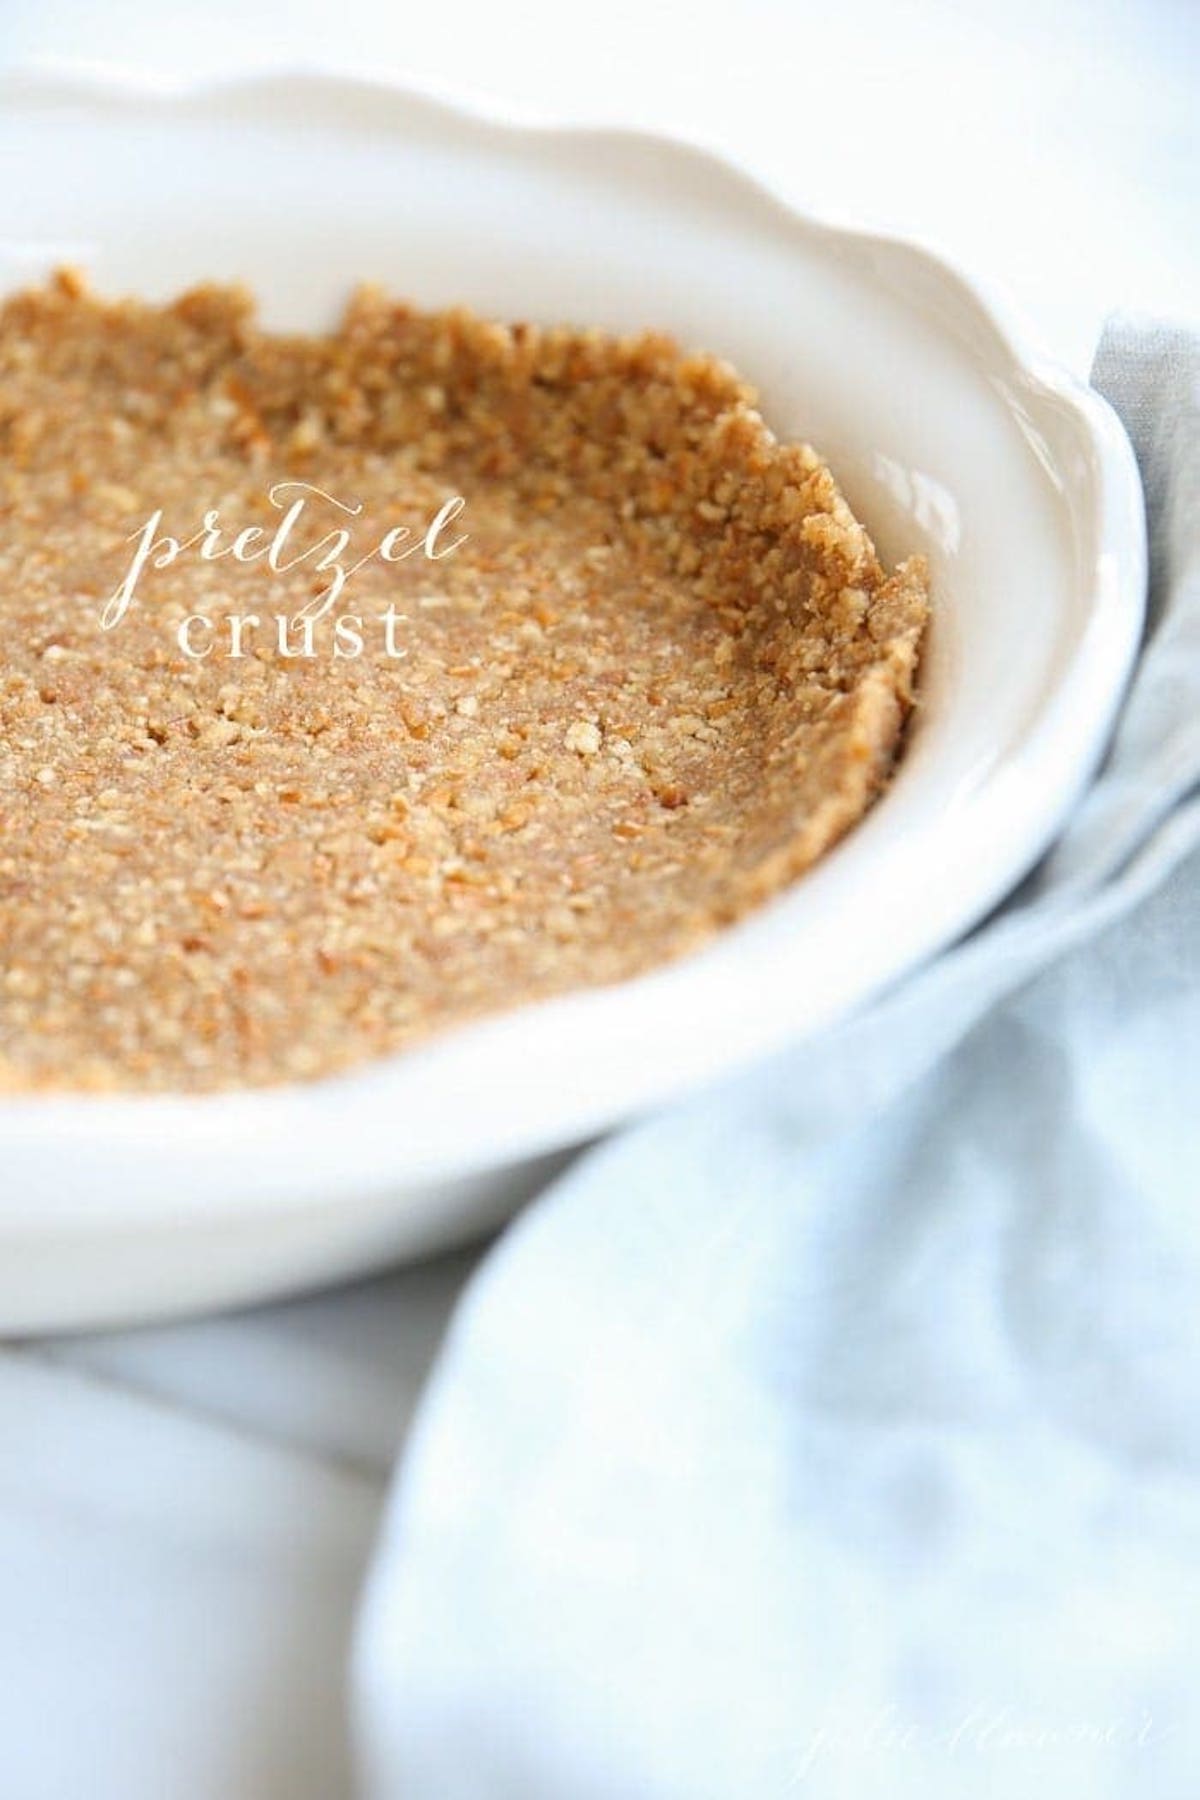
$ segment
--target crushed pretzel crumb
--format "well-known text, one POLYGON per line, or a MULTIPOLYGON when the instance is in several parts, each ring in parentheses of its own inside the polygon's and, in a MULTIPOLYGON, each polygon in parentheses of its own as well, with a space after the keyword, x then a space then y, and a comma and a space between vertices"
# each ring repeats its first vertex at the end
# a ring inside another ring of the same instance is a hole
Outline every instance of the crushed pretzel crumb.
POLYGON ((243 291, 202 286, 167 306, 99 300, 68 274, 0 307, 0 633, 0 1087, 200 1091, 324 1076, 519 1001, 627 978, 686 951, 792 882, 860 818, 889 777, 910 705, 927 610, 926 572, 915 557, 889 575, 814 451, 773 437, 743 382, 720 360, 682 353, 666 338, 485 322, 462 310, 426 314, 364 289, 328 336, 277 336, 260 329, 243 291), (358 616, 395 608, 400 657, 371 644, 358 660, 286 658, 268 632, 249 636, 242 654, 188 658, 175 638, 181 620, 203 613, 220 641, 234 615, 297 611, 314 597, 313 571, 190 557, 147 571, 136 600, 116 629, 102 631, 98 614, 130 556, 129 534, 157 507, 165 530, 186 535, 210 505, 240 525, 270 527, 269 487, 297 479, 362 506, 354 527, 370 543, 462 494, 464 544, 440 561, 376 559, 357 573, 345 604, 358 616))

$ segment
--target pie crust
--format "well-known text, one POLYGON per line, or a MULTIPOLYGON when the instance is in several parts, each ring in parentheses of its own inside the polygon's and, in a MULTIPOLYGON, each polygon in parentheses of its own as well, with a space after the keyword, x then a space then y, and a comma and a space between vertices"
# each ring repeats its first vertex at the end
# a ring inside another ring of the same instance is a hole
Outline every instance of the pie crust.
POLYGON ((100 301, 66 273, 0 308, 0 1087, 201 1090, 321 1076, 416 1043, 436 1030, 543 996, 634 976, 686 951, 787 887, 861 817, 890 777, 909 710, 928 607, 925 565, 915 556, 889 576, 814 450, 775 440, 740 377, 712 356, 683 354, 666 337, 487 323, 462 310, 425 314, 364 288, 329 336, 269 335, 241 290, 201 287, 168 306, 100 301), (147 560, 119 623, 103 623, 148 518, 182 541, 213 511, 225 536, 256 527, 261 548, 280 521, 278 483, 306 497, 310 538, 348 523, 358 567, 312 634, 315 654, 283 656, 273 623, 315 603, 330 580, 310 559, 285 567, 186 550, 164 567, 147 560), (388 560, 372 547, 416 544, 450 495, 465 502, 441 540, 453 553, 388 560), (359 620, 362 653, 338 655, 335 618, 359 620), (231 655, 233 616, 258 618, 231 655))

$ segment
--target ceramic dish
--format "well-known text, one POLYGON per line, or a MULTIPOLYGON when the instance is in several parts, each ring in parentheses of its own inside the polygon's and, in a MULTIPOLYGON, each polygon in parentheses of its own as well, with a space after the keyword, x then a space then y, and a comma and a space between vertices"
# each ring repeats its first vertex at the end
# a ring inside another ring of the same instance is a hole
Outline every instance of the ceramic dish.
POLYGON ((1102 750, 1138 636, 1145 571, 1140 495, 1128 443, 1104 403, 1040 357, 963 277, 920 248, 805 220, 713 156, 645 135, 515 125, 378 83, 303 74, 177 91, 14 75, 5 82, 0 138, 6 167, 21 170, 0 203, 0 280, 10 289, 73 261, 102 289, 164 298, 197 279, 243 279, 257 289, 268 325, 313 328, 332 321, 353 282, 367 277, 425 305, 465 302, 481 313, 629 329, 652 325, 727 357, 759 387, 769 423, 819 446, 889 564, 922 549, 931 563, 936 616, 924 667, 922 716, 895 782, 863 824, 796 888, 695 955, 634 982, 552 1000, 449 1033, 424 1048, 324 1082, 205 1097, 11 1097, 0 1101, 0 1329, 64 1327, 222 1304, 324 1280, 444 1244, 503 1215, 563 1148, 838 1017, 969 926, 1031 865, 1102 750))

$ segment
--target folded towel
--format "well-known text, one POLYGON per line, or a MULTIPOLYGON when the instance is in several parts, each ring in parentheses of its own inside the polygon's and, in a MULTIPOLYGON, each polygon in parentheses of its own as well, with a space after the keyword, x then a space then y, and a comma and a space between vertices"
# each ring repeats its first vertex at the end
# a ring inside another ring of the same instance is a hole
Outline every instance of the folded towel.
POLYGON ((1144 648, 1106 764, 1052 850, 1001 911, 931 966, 840 1028, 589 1155, 508 1233, 469 1286, 426 1394, 394 1492, 360 1624, 354 1685, 365 1789, 378 1800, 722 1800, 803 1794, 817 1800, 940 1800, 987 1792, 991 1800, 1193 1800, 1200 1761, 1200 450, 1200 339, 1124 320, 1107 330, 1093 376, 1126 421, 1142 466, 1151 524, 1153 588, 1144 648))

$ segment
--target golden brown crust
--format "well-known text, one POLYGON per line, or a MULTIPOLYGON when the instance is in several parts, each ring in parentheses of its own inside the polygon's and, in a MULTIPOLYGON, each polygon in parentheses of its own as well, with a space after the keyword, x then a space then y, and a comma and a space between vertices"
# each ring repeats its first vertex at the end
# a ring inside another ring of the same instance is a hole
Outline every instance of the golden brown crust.
POLYGON ((100 302, 67 277, 0 310, 0 797, 0 1085, 201 1089, 319 1075, 410 1044, 433 1030, 530 998, 628 977, 691 947, 792 881, 858 820, 888 777, 909 708, 928 603, 923 565, 914 558, 889 577, 814 451, 774 440, 737 375, 711 357, 682 355, 666 338, 487 324, 462 311, 425 315, 364 289, 328 337, 277 337, 260 330, 244 293, 205 287, 166 307, 100 302), (129 533, 158 507, 166 530, 186 536, 213 505, 230 528, 278 523, 267 488, 296 479, 361 505, 356 548, 462 494, 467 543, 445 560, 364 565, 338 604, 358 616, 397 607, 404 654, 337 662, 319 632, 315 659, 284 660, 266 631, 243 660, 185 658, 174 634, 186 614, 292 613, 316 591, 311 563, 287 573, 191 556, 146 573, 125 619, 105 633, 98 616, 130 558, 129 533))

